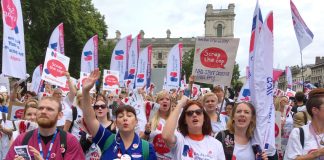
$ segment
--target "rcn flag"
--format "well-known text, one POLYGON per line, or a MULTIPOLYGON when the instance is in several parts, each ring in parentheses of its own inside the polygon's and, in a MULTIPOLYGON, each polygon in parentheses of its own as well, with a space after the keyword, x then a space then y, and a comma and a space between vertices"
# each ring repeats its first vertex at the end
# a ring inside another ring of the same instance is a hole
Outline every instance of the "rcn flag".
POLYGON ((49 42, 48 48, 50 48, 57 52, 62 53, 60 54, 65 54, 64 49, 64 36, 63 23, 60 23, 54 30, 51 35, 49 42))
POLYGON ((292 80, 292 75, 291 70, 287 65, 286 68, 285 73, 286 71, 285 75, 286 74, 287 88, 292 89, 292 83, 293 85, 292 80))
POLYGON ((133 88, 138 66, 137 67, 139 54, 140 44, 141 36, 139 33, 133 40, 131 44, 129 53, 128 60, 127 79, 130 80, 130 88, 133 88))
POLYGON ((40 64, 40 65, 36 67, 33 73, 32 78, 32 85, 31 89, 32 87, 31 91, 33 91, 37 94, 39 93, 43 82, 41 78, 42 72, 42 64, 40 64))
POLYGON ((182 57, 182 47, 183 47, 182 43, 175 44, 168 54, 167 72, 166 79, 166 88, 167 90, 174 89, 178 89, 180 84, 181 73, 182 57))
POLYGON ((24 35, 23 20, 20 0, 1 0, 2 11, 3 27, 3 38, 2 61, 2 75, 10 76, 22 79, 26 79, 26 69, 25 46, 24 35))
MULTIPOLYGON (((250 41, 249 56, 249 64, 250 68, 249 69, 248 76, 249 82, 248 80, 249 85, 247 86, 252 86, 253 82, 253 79, 250 79, 249 77, 254 75, 254 58, 255 50, 259 42, 259 36, 260 32, 263 22, 261 11, 258 1, 258 0, 257 1, 253 15, 252 28, 250 41)), ((253 101, 254 98, 254 94, 255 92, 253 86, 250 90, 252 94, 251 97, 253 101)))
POLYGON ((98 36, 96 35, 94 36, 88 40, 84 47, 82 51, 81 60, 81 72, 89 73, 95 69, 96 68, 98 68, 98 36))
POLYGON ((253 144, 259 144, 263 150, 265 149, 268 155, 274 155, 276 150, 275 145, 275 134, 274 130, 275 126, 275 111, 273 101, 273 47, 273 12, 270 12, 262 26, 262 28, 259 37, 259 44, 255 47, 254 62, 254 74, 249 78, 254 80, 250 88, 254 88, 256 94, 254 95, 255 99, 252 99, 252 103, 254 104, 257 115, 256 116, 256 128, 254 132, 253 144))
MULTIPOLYGON (((141 51, 139 55, 137 69, 137 73, 135 83, 135 88, 145 87, 143 85, 150 86, 151 66, 151 59, 152 51, 152 47, 150 44, 149 46, 145 48, 141 51), (149 85, 146 85, 147 84, 149 85)), ((148 88, 147 86, 146 88, 148 88)))
POLYGON ((292 19, 295 32, 299 45, 301 51, 312 42, 314 36, 310 29, 309 29, 300 15, 296 7, 292 1, 290 1, 291 11, 292 15, 292 19))
POLYGON ((118 41, 114 49, 111 57, 110 70, 117 71, 119 71, 119 83, 121 86, 124 85, 124 80, 126 75, 127 69, 127 59, 129 51, 130 45, 131 45, 132 37, 133 36, 129 35, 125 37, 118 41))

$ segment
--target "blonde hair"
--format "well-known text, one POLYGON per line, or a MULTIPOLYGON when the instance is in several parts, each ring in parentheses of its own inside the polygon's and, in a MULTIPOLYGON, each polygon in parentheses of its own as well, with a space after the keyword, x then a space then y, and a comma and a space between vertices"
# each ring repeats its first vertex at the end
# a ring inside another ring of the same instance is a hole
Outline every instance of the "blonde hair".
MULTIPOLYGON (((170 106, 167 114, 167 118, 168 118, 170 114, 172 109, 171 104, 171 99, 169 93, 167 91, 163 90, 164 91, 159 91, 161 92, 157 93, 156 102, 157 104, 161 98, 168 97, 170 100, 170 106)), ((157 111, 153 116, 151 120, 151 130, 155 130, 156 129, 158 124, 160 120, 160 118, 159 111, 157 111)))
POLYGON ((276 111, 280 111, 280 106, 281 108, 280 104, 284 97, 285 98, 288 100, 289 99, 285 96, 278 96, 280 97, 276 97, 275 102, 274 106, 275 104, 275 109, 276 111))
POLYGON ((251 110, 251 112, 252 116, 251 121, 248 127, 246 132, 246 136, 248 139, 252 138, 254 131, 254 130, 256 127, 256 112, 254 107, 251 103, 245 102, 241 102, 239 103, 235 105, 234 105, 232 113, 230 116, 230 118, 227 124, 227 127, 230 133, 234 134, 235 133, 235 129, 234 124, 235 126, 235 121, 232 119, 234 119, 234 115, 237 109, 238 105, 243 104, 247 105, 251 110))
POLYGON ((218 102, 218 97, 216 96, 217 95, 212 92, 209 92, 205 94, 204 95, 202 99, 202 104, 204 105, 207 98, 215 96, 213 97, 215 97, 217 102, 218 102))

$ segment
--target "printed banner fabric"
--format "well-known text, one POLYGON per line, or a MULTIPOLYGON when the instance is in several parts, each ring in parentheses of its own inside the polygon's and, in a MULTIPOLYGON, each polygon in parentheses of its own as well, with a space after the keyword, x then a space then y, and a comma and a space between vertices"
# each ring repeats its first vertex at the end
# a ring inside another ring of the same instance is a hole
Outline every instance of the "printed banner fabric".
POLYGON ((119 88, 119 73, 118 71, 108 70, 104 70, 103 83, 103 90, 114 90, 119 88))
POLYGON ((34 91, 37 95, 40 91, 40 89, 42 85, 41 81, 42 82, 41 76, 42 74, 42 64, 40 64, 40 65, 36 67, 33 73, 32 80, 32 85, 31 89, 33 89, 30 91, 34 91))
POLYGON ((150 44, 149 46, 145 48, 140 52, 138 61, 137 72, 136 79, 135 84, 136 82, 136 88, 138 88, 142 87, 148 83, 148 78, 150 77, 149 73, 150 74, 151 62, 150 64, 151 57, 152 47, 150 44))
POLYGON ((54 30, 51 35, 49 42, 48 48, 50 48, 62 54, 65 54, 64 49, 64 32, 63 23, 60 23, 54 30))
POLYGON ((128 58, 128 66, 127 75, 127 79, 130 80, 130 83, 128 88, 131 89, 134 87, 135 77, 137 73, 137 71, 138 65, 137 67, 139 55, 140 44, 141 36, 139 33, 133 40, 131 44, 129 53, 128 58))
POLYGON ((180 85, 181 74, 182 56, 182 43, 178 43, 171 49, 168 55, 167 72, 166 80, 166 84, 167 90, 174 89, 178 89, 178 88, 180 85))
POLYGON ((98 67, 98 36, 96 35, 94 36, 88 40, 84 47, 82 51, 81 60, 81 72, 89 73, 94 70, 94 69, 98 67))

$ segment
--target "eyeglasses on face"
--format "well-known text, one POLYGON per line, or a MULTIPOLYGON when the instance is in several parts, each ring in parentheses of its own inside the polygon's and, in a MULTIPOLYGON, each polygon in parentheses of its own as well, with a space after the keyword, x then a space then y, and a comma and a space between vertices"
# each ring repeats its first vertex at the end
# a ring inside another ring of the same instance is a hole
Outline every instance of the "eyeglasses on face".
POLYGON ((95 105, 92 107, 96 110, 100 109, 98 108, 104 109, 108 107, 104 104, 100 105, 95 105))
POLYGON ((199 109, 195 110, 188 110, 185 112, 187 116, 193 116, 194 113, 199 116, 200 115, 203 113, 203 109, 199 109))
POLYGON ((111 99, 113 99, 113 96, 109 96, 108 98, 111 99))

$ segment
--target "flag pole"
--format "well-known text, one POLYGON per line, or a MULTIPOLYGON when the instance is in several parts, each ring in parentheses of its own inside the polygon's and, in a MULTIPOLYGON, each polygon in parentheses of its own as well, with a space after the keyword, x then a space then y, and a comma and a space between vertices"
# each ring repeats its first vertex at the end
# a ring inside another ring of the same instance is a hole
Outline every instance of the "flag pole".
POLYGON ((304 85, 305 84, 303 70, 303 61, 302 52, 300 49, 301 60, 301 64, 302 78, 302 88, 303 94, 305 92, 304 85))

